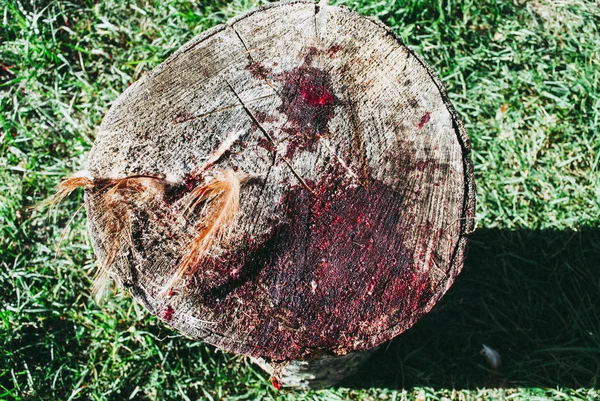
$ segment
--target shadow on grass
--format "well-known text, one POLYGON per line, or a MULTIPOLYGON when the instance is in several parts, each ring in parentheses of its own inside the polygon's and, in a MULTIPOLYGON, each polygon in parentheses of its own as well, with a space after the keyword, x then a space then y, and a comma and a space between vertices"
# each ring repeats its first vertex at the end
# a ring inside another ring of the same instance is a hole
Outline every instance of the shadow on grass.
POLYGON ((412 328, 381 349, 363 366, 358 374, 341 383, 342 387, 363 388, 406 388, 424 386, 463 389, 482 387, 598 387, 600 374, 600 229, 584 229, 580 231, 546 231, 479 229, 472 237, 464 270, 446 295, 433 310, 412 328), (480 352, 483 343, 494 348, 501 353, 502 365, 498 370, 490 369, 480 352))

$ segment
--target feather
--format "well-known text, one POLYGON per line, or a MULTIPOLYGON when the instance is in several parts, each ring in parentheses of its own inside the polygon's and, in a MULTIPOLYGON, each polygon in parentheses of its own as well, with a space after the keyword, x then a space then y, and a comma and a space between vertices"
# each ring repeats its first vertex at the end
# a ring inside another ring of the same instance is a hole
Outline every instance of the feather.
POLYGON ((109 269, 124 246, 133 247, 131 230, 132 224, 132 203, 138 204, 152 202, 161 199, 164 194, 167 183, 161 177, 149 175, 134 175, 116 179, 112 178, 94 178, 87 172, 79 172, 61 182, 54 197, 44 204, 55 205, 80 187, 91 191, 91 198, 97 203, 99 212, 96 224, 101 230, 105 254, 92 281, 92 293, 97 302, 101 300, 109 287, 110 281, 108 273, 109 269))
POLYGON ((98 216, 97 224, 101 229, 105 252, 104 260, 99 264, 98 271, 93 280, 92 294, 97 301, 101 300, 109 287, 110 281, 108 272, 119 254, 124 249, 133 249, 132 227, 133 223, 133 208, 145 203, 152 202, 161 199, 164 194, 166 183, 159 177, 139 175, 126 177, 119 179, 109 179, 97 180, 101 191, 96 197, 98 208, 102 213, 98 216))
POLYGON ((316 17, 317 35, 320 39, 326 37, 327 33, 327 28, 328 8, 329 8, 327 0, 320 0, 318 4, 318 12, 316 17))
POLYGON ((225 140, 217 149, 207 160, 194 174, 194 176, 198 176, 211 167, 227 152, 240 137, 245 131, 240 129, 239 131, 230 133, 225 140))
MULTIPOLYGON (((118 179, 108 178, 93 178, 87 173, 79 173, 61 182, 57 192, 51 203, 55 204, 69 195, 77 188, 82 187, 91 192, 90 198, 96 205, 95 209, 98 213, 94 221, 99 230, 104 252, 93 282, 92 292, 96 300, 100 300, 108 287, 109 279, 108 272, 118 256, 124 249, 133 247, 132 228, 134 217, 134 208, 146 203, 146 207, 162 199, 169 183, 160 177, 148 175, 134 175, 118 179)), ((184 254, 174 275, 161 293, 167 293, 178 280, 191 270, 204 258, 209 255, 215 245, 224 243, 232 233, 239 208, 240 185, 248 179, 248 175, 237 173, 232 170, 223 170, 206 180, 204 184, 195 188, 182 198, 179 204, 184 216, 196 211, 200 221, 194 224, 194 238, 186 245, 184 254)), ((227 148, 240 136, 238 132, 227 141, 227 148)), ((218 155, 209 160, 209 165, 218 159, 218 155)), ((225 151, 221 149, 219 155, 225 151)))
POLYGON ((85 171, 81 171, 74 174, 70 177, 61 181, 54 196, 41 202, 31 207, 38 208, 49 206, 53 207, 65 198, 69 196, 72 192, 81 187, 88 189, 91 189, 95 187, 94 181, 89 172, 85 171))
POLYGON ((110 288, 111 280, 108 273, 105 269, 99 268, 96 273, 92 281, 92 288, 91 292, 94 299, 99 305, 101 302, 108 293, 110 288))
POLYGON ((483 347, 480 353, 485 356, 491 368, 496 369, 501 366, 501 358, 499 352, 492 348, 484 344, 482 344, 483 347))
POLYGON ((94 179, 88 171, 81 171, 74 174, 70 177, 63 180, 58 185, 56 194, 51 198, 40 203, 39 206, 56 205, 78 188, 82 188, 90 190, 100 190, 111 189, 115 191, 120 188, 127 190, 131 190, 137 188, 138 192, 142 185, 154 189, 154 191, 159 193, 163 191, 166 183, 161 177, 150 175, 133 175, 118 179, 106 178, 94 179))
POLYGON ((203 258, 208 255, 213 245, 223 243, 232 233, 239 208, 240 185, 247 179, 246 175, 237 173, 232 170, 220 171, 218 178, 214 177, 203 185, 195 188, 182 199, 183 212, 188 214, 203 203, 200 221, 196 225, 196 235, 187 246, 187 251, 181 261, 175 274, 165 287, 161 293, 167 293, 176 282, 180 279, 203 258))

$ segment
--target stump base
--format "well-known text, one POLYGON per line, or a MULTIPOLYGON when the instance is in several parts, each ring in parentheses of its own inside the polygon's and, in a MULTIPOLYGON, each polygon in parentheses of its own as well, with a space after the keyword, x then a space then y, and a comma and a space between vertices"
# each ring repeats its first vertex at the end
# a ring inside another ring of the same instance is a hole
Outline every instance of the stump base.
POLYGON ((280 386, 305 390, 312 389, 320 389, 330 387, 338 383, 344 379, 356 373, 362 365, 379 347, 367 351, 361 352, 352 352, 342 356, 324 356, 314 359, 301 361, 296 360, 281 362, 270 362, 263 358, 250 358, 251 361, 259 366, 271 376, 274 386, 280 386))

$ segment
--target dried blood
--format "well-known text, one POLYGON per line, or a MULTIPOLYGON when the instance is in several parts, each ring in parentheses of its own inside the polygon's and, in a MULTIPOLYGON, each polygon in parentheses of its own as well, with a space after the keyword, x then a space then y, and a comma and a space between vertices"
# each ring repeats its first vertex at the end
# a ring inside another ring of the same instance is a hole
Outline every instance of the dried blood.
POLYGON ((335 108, 339 101, 332 89, 331 80, 328 73, 306 64, 289 71, 285 72, 278 76, 285 83, 281 92, 282 102, 278 110, 287 116, 289 126, 281 130, 288 135, 288 146, 286 157, 292 159, 297 151, 316 151, 315 146, 321 136, 326 135, 328 125, 335 113, 335 108))
POLYGON ((275 377, 271 377, 271 382, 273 386, 276 390, 280 390, 282 387, 282 385, 280 381, 275 377))
POLYGON ((171 321, 174 313, 174 310, 171 305, 167 305, 164 310, 163 317, 167 322, 171 321))
POLYGON ((427 124, 430 120, 431 114, 430 112, 426 112, 421 118, 417 126, 419 128, 417 129, 422 129, 426 123, 427 124))

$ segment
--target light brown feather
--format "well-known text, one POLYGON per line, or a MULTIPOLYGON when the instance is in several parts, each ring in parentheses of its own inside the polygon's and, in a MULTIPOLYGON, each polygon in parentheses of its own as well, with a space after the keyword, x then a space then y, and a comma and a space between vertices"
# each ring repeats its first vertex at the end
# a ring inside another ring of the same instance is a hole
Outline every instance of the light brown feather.
POLYGON ((232 170, 220 171, 220 176, 212 179, 202 186, 195 188, 182 200, 183 212, 188 214, 203 203, 203 209, 200 220, 196 225, 197 236, 186 246, 187 250, 179 265, 178 269, 172 278, 161 292, 165 293, 171 289, 174 284, 189 272, 193 273, 194 269, 201 260, 208 255, 215 244, 223 244, 232 233, 239 208, 240 185, 246 179, 245 175, 237 173, 232 170))
POLYGON ((98 203, 98 210, 102 211, 99 221, 104 241, 105 256, 92 281, 92 294, 97 301, 101 300, 109 287, 108 272, 115 259, 124 246, 133 247, 131 230, 132 222, 131 208, 133 204, 139 204, 159 199, 164 195, 166 183, 159 177, 148 175, 134 175, 117 179, 107 178, 93 179, 80 172, 62 181, 59 185, 55 196, 44 204, 55 205, 68 196, 79 187, 92 191, 91 197, 98 203))

